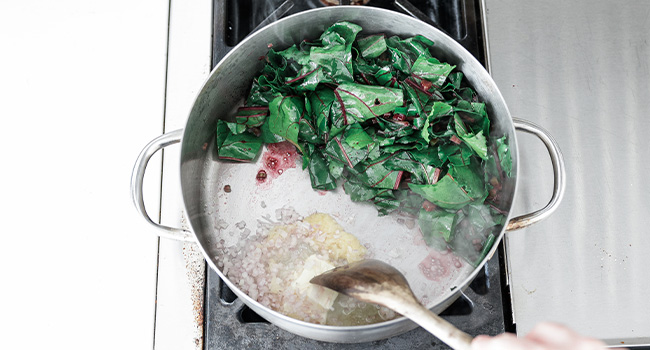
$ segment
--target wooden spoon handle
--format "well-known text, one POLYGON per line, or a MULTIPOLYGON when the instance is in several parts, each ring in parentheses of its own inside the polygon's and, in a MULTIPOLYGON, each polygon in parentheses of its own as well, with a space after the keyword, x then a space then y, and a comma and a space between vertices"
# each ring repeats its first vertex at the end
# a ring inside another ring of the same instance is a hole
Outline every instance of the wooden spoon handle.
POLYGON ((445 343, 454 349, 463 350, 470 350, 473 337, 459 329, 450 323, 418 303, 410 303, 403 305, 404 309, 402 310, 396 310, 413 321, 445 343))

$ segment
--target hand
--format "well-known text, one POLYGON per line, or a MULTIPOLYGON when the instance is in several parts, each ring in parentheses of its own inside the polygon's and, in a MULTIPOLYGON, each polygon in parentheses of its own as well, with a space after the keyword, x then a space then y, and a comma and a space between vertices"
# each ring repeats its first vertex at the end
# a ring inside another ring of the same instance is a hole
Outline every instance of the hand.
POLYGON ((553 323, 540 323, 533 328, 526 336, 519 338, 515 335, 511 333, 506 333, 493 337, 481 335, 476 337, 472 342, 471 347, 472 350, 602 350, 606 349, 605 344, 599 340, 593 338, 583 337, 567 327, 553 323))

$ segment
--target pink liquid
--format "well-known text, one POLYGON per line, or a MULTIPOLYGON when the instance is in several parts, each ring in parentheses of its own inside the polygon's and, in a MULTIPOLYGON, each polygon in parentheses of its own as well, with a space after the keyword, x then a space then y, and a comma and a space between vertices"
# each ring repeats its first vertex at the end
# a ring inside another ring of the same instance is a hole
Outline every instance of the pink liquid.
POLYGON ((271 144, 267 144, 267 149, 262 156, 261 163, 261 168, 256 179, 258 184, 269 184, 276 178, 289 168, 296 168, 296 163, 300 156, 294 145, 287 141, 279 143, 271 144), (265 173, 265 176, 260 174, 265 173))
POLYGON ((439 252, 435 251, 431 251, 429 255, 424 259, 420 263, 418 266, 420 271, 424 276, 426 278, 432 281, 441 281, 448 277, 454 270, 463 266, 463 262, 459 258, 448 251, 439 252))

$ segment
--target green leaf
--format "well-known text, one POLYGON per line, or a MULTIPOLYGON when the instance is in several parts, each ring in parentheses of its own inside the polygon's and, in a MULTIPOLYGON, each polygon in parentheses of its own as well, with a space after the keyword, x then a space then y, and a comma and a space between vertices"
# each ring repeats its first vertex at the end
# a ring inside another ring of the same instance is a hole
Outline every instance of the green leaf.
POLYGON ((320 151, 316 150, 311 154, 309 163, 308 167, 311 183, 312 188, 322 190, 334 190, 337 186, 336 179, 330 174, 328 164, 320 151))
POLYGON ((246 125, 230 122, 226 122, 226 124, 228 128, 232 134, 239 134, 243 133, 247 129, 246 125))
POLYGON ((337 22, 326 30, 320 37, 323 47, 312 47, 310 53, 310 60, 323 68, 326 75, 329 76, 334 83, 349 82, 354 82, 353 73, 351 48, 357 34, 362 28, 355 24, 348 22, 337 22))
POLYGON ((425 79, 432 82, 434 85, 439 87, 443 85, 449 74, 455 67, 446 63, 442 63, 434 58, 427 58, 424 56, 420 56, 414 63, 411 70, 412 74, 422 79, 425 79))
POLYGON ((396 107, 402 106, 403 102, 403 93, 401 89, 397 89, 380 86, 372 86, 349 83, 339 84, 335 91, 339 96, 343 104, 348 124, 355 122, 360 122, 380 116, 386 113, 393 112, 396 107))
POLYGON ((353 168, 360 162, 364 160, 368 155, 369 150, 365 147, 361 148, 356 148, 352 146, 346 141, 347 135, 333 137, 328 143, 324 151, 329 158, 353 168))
POLYGON ((460 152, 458 152, 449 156, 448 161, 449 161, 451 165, 458 166, 464 166, 469 164, 474 153, 469 147, 462 145, 460 148, 460 152))
POLYGON ((440 158, 438 154, 438 149, 435 147, 430 147, 420 150, 415 150, 409 151, 409 153, 413 159, 425 165, 430 165, 436 167, 441 167, 443 163, 440 158))
POLYGON ((366 79, 376 76, 374 75, 381 69, 385 67, 376 64, 376 60, 364 60, 361 56, 357 55, 357 59, 353 61, 353 73, 355 74, 364 75, 366 79))
POLYGON ((453 72, 448 75, 448 79, 451 85, 450 88, 454 89, 458 89, 461 87, 462 81, 464 76, 462 72, 453 72))
POLYGON ((343 184, 344 192, 349 195, 351 200, 357 202, 370 200, 383 193, 390 192, 390 190, 384 189, 375 188, 371 188, 366 186, 355 178, 351 178, 343 184))
POLYGON ((329 161, 328 166, 331 176, 337 179, 341 178, 346 167, 346 165, 337 161, 329 161))
POLYGON ((324 73, 328 78, 321 79, 322 82, 333 82, 335 83, 350 82, 354 81, 352 72, 351 55, 346 49, 346 45, 339 45, 328 48, 314 47, 310 53, 310 60, 323 68, 324 73))
POLYGON ((287 67, 279 75, 283 77, 283 81, 286 85, 290 85, 298 91, 311 91, 315 90, 319 83, 323 81, 332 81, 326 79, 323 69, 317 63, 310 60, 310 51, 299 49, 294 45, 287 49, 276 53, 285 59, 287 67))
POLYGON ((427 58, 431 57, 428 47, 433 46, 434 42, 425 37, 421 35, 416 35, 416 36, 404 39, 394 36, 387 39, 387 46, 397 49, 404 52, 412 61, 416 60, 420 56, 427 58))
POLYGON ((511 177, 512 167, 512 161, 510 149, 508 144, 506 134, 504 136, 496 140, 497 149, 497 153, 500 163, 502 169, 508 177, 511 177))
POLYGON ((371 161, 373 162, 366 161, 359 163, 354 169, 356 177, 367 186, 373 188, 397 189, 402 177, 403 172, 389 169, 391 168, 386 167, 385 162, 392 157, 390 156, 377 161, 371 161))
POLYGON ((472 202, 472 198, 463 190, 461 186, 451 175, 447 174, 435 184, 425 185, 414 184, 410 183, 409 188, 414 192, 420 195, 425 199, 433 203, 442 208, 449 209, 459 209, 472 202))
POLYGON ((426 120, 426 116, 425 107, 429 100, 429 96, 407 84, 402 85, 404 91, 406 92, 407 99, 410 103, 409 104, 409 109, 411 108, 417 113, 412 113, 420 117, 414 120, 413 125, 418 129, 422 129, 427 125, 426 120))
POLYGON ((462 166, 470 164, 471 157, 475 154, 473 150, 468 146, 466 144, 462 143, 458 145, 452 143, 448 144, 440 145, 438 149, 439 150, 438 154, 441 160, 446 161, 455 166, 462 166))
POLYGON ((459 137, 471 147, 481 159, 487 160, 487 141, 484 135, 482 130, 475 134, 468 130, 464 123, 459 115, 455 115, 455 129, 459 137))
POLYGON ((370 145, 369 144, 369 149, 367 159, 371 161, 377 160, 381 157, 382 153, 381 151, 381 147, 375 142, 374 144, 370 145))
POLYGON ((297 74, 296 65, 288 64, 286 59, 282 54, 271 49, 267 54, 266 59, 267 63, 262 70, 262 74, 258 77, 257 81, 261 89, 271 90, 275 98, 278 93, 283 94, 291 93, 291 87, 285 83, 287 77, 297 74))
MULTIPOLYGON (((425 126, 427 126, 436 119, 451 115, 453 108, 447 103, 435 101, 431 110, 427 115, 426 119, 425 126)), ((422 136, 425 141, 428 142, 430 141, 430 137, 428 127, 423 127, 421 133, 422 136)))
POLYGON ((318 86, 321 82, 327 82, 332 81, 326 77, 325 73, 322 67, 313 62, 311 62, 304 66, 297 76, 286 79, 286 84, 293 84, 297 91, 314 91, 318 86))
POLYGON ((298 144, 299 124, 301 117, 304 112, 304 100, 296 96, 280 96, 271 101, 269 106, 270 114, 268 122, 269 124, 269 130, 275 134, 284 138, 292 143, 302 152, 302 150, 298 144))
POLYGON ((449 173, 454 179, 462 188, 467 195, 474 201, 479 201, 481 202, 487 197, 488 193, 481 168, 475 162, 467 166, 454 166, 450 168, 449 173))
POLYGON ((268 107, 240 107, 235 117, 236 124, 242 125, 246 128, 258 127, 262 125, 265 121, 269 113, 268 107))
POLYGON ((361 149, 366 147, 369 145, 374 143, 374 141, 365 131, 360 124, 356 123, 349 126, 345 133, 345 142, 350 146, 356 149, 361 149))
POLYGON ((364 38, 359 39, 357 42, 359 46, 360 50, 360 54, 366 59, 379 57, 387 48, 384 35, 380 34, 376 35, 372 35, 364 38))
POLYGON ((416 148, 417 146, 413 144, 393 144, 395 145, 388 146, 381 149, 381 150, 383 154, 387 154, 398 153, 404 151, 408 151, 416 148))
POLYGON ((443 117, 452 115, 453 107, 448 104, 444 102, 441 102, 438 101, 434 102, 431 110, 428 115, 429 119, 430 122, 443 117))
POLYGON ((421 209, 424 199, 420 196, 408 190, 399 190, 394 192, 397 198, 401 200, 400 210, 404 212, 409 213, 413 215, 417 215, 421 209))
POLYGON ((442 249, 446 248, 446 242, 450 242, 452 240, 455 227, 455 222, 456 214, 442 210, 428 211, 423 209, 419 211, 418 222, 425 241, 429 246, 434 247, 438 249, 442 249), (441 237, 444 241, 440 241, 441 237))
POLYGON ((406 74, 410 74, 411 68, 412 63, 408 55, 401 50, 390 47, 388 47, 392 63, 392 67, 406 74))
MULTIPOLYGON (((384 137, 393 138, 399 138, 410 135, 414 133, 414 129, 409 125, 402 123, 397 122, 389 121, 378 120, 379 129, 382 131, 384 137)), ((391 143, 394 144, 395 142, 391 143)))
POLYGON ((496 240, 496 236, 494 234, 490 233, 487 238, 485 243, 484 243, 480 253, 477 259, 471 263, 474 267, 478 266, 482 260, 486 257, 489 252, 494 244, 496 240))
POLYGON ((298 137, 301 142, 305 142, 313 144, 324 144, 324 142, 320 136, 317 129, 313 124, 314 124, 310 117, 306 114, 300 119, 299 128, 299 132, 298 137))
POLYGON ((378 210, 379 216, 387 215, 396 210, 400 208, 401 202, 400 200, 396 199, 391 195, 386 192, 384 192, 375 197, 372 202, 378 210))
MULTIPOLYGON (((392 143, 382 148, 383 153, 388 153, 392 154, 398 151, 407 150, 415 150, 426 149, 427 144, 423 144, 423 140, 417 135, 413 133, 412 129, 408 128, 404 128, 401 132, 399 132, 392 143)), ((388 136, 393 132, 386 128, 385 127, 384 131, 388 136)))
POLYGON ((265 122, 260 128, 261 132, 261 136, 260 136, 264 144, 270 144, 277 143, 285 141, 285 138, 282 137, 273 133, 269 128, 270 123, 269 122, 265 122))
POLYGON ((392 73, 392 70, 388 67, 381 67, 374 75, 374 76, 377 81, 380 85, 394 87, 394 86, 396 82, 392 73))
POLYGON ((467 218, 470 222, 473 227, 481 231, 486 230, 498 225, 498 221, 492 213, 490 207, 484 204, 471 204, 467 207, 468 211, 467 218))
POLYGON ((221 148, 221 147, 228 135, 232 134, 231 133, 226 122, 225 121, 221 119, 217 121, 216 135, 216 139, 217 149, 221 148))
POLYGON ((219 158, 223 159, 239 161, 251 161, 256 158, 262 146, 262 140, 254 135, 248 133, 236 134, 238 135, 229 134, 225 139, 218 151, 219 158))
POLYGON ((399 152, 396 156, 392 157, 385 162, 385 167, 392 170, 403 171, 410 173, 412 182, 420 184, 432 184, 434 179, 436 170, 435 167, 421 163, 412 158, 408 152, 399 152))
POLYGON ((490 122, 487 113, 486 107, 484 103, 472 102, 461 100, 454 106, 454 110, 462 120, 471 125, 473 131, 477 132, 482 130, 484 135, 489 134, 490 122))
POLYGON ((349 22, 345 21, 341 21, 334 24, 324 31, 320 38, 322 42, 325 47, 330 46, 341 44, 345 44, 351 47, 357 35, 362 29, 362 27, 356 24, 349 22))
POLYGON ((311 108, 312 120, 315 120, 315 126, 321 136, 329 133, 331 124, 330 119, 330 113, 332 105, 336 98, 332 89, 326 88, 323 89, 319 89, 308 94, 308 98, 311 108))
POLYGON ((431 55, 427 47, 433 45, 432 41, 420 35, 414 37, 402 39, 396 36, 391 37, 386 40, 386 44, 389 50, 392 66, 405 74, 411 74, 411 68, 415 60, 419 57, 430 58, 431 55))
POLYGON ((267 106, 274 97, 274 91, 269 87, 264 87, 259 84, 259 79, 254 79, 251 88, 251 90, 247 98, 246 103, 247 106, 267 106))
POLYGON ((303 50, 298 48, 295 44, 284 50, 275 52, 276 54, 284 58, 286 66, 293 66, 297 68, 296 70, 309 63, 309 50, 303 50))

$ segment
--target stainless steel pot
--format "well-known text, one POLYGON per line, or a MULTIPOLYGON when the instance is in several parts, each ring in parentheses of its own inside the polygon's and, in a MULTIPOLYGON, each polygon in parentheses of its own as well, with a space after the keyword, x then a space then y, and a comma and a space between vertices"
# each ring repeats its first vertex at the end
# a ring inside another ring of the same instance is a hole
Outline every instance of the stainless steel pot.
MULTIPOLYGON (((361 212, 351 225, 349 232, 358 233, 372 225, 373 234, 400 230, 388 219, 378 219, 375 210, 358 209, 338 191, 329 196, 320 196, 310 189, 308 176, 298 168, 283 180, 276 179, 276 190, 262 193, 251 180, 257 170, 255 164, 232 164, 220 162, 215 155, 214 137, 217 120, 231 118, 246 96, 252 80, 264 63, 257 58, 266 54, 269 46, 281 49, 303 40, 316 38, 328 27, 337 21, 346 20, 363 26, 362 34, 379 33, 409 37, 419 34, 435 41, 434 56, 457 66, 484 101, 492 120, 493 135, 508 135, 513 158, 512 177, 503 184, 503 193, 508 195, 507 208, 511 208, 515 197, 517 180, 518 158, 515 129, 535 135, 543 141, 549 152, 554 172, 554 189, 552 198, 544 208, 532 213, 509 219, 508 225, 502 228, 488 256, 475 268, 464 266, 426 305, 435 312, 441 312, 455 300, 497 249, 497 244, 506 232, 530 225, 547 217, 558 207, 564 192, 565 180, 564 165, 560 151, 554 140, 542 129, 528 122, 512 119, 502 96, 488 73, 474 57, 455 41, 440 31, 414 18, 391 11, 370 7, 338 6, 303 12, 280 20, 250 35, 229 53, 213 70, 196 99, 184 130, 173 131, 156 138, 145 147, 136 162, 132 178, 132 194, 137 209, 147 221, 159 228, 163 237, 197 242, 209 264, 244 303, 270 322, 293 333, 318 340, 334 342, 368 342, 393 336, 414 328, 415 324, 404 318, 368 325, 343 327, 312 324, 291 318, 267 308, 245 294, 218 269, 219 253, 213 245, 222 236, 218 222, 225 220, 231 222, 246 220, 254 224, 255 219, 274 209, 258 203, 256 197, 278 198, 275 204, 278 208, 289 203, 325 212, 350 210, 361 212), (142 193, 142 182, 148 160, 157 150, 181 141, 181 187, 185 209, 192 231, 161 226, 151 220, 145 211, 142 193), (239 199, 231 197, 226 204, 220 191, 225 183, 239 190, 239 199)), ((406 274, 412 284, 416 278, 406 274)), ((423 289, 430 288, 424 280, 423 289)), ((413 269, 406 264, 402 269, 413 269)))

